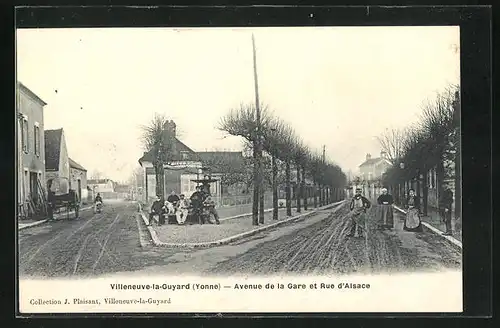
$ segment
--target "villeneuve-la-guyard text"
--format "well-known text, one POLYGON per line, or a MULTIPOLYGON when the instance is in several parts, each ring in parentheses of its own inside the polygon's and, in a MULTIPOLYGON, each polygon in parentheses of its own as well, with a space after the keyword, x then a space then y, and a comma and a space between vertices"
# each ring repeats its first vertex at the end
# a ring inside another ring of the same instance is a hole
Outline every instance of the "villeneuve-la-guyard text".
POLYGON ((173 291, 178 290, 216 290, 220 289, 220 284, 200 284, 196 283, 180 284, 169 284, 165 283, 163 284, 110 284, 111 290, 169 290, 173 291))

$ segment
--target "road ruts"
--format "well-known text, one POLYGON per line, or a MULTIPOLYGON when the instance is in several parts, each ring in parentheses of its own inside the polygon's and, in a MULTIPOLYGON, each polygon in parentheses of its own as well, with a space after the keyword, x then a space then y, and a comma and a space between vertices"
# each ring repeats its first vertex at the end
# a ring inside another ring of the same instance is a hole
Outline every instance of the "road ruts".
MULTIPOLYGON (((269 242, 263 243, 243 254, 220 263, 208 271, 213 274, 307 274, 316 274, 320 275, 337 274, 407 271, 438 270, 445 268, 452 268, 457 269, 461 267, 461 253, 440 240, 440 236, 433 236, 428 233, 417 234, 401 231, 401 216, 395 215, 395 229, 391 231, 381 231, 375 230, 372 224, 368 224, 368 232, 365 237, 357 238, 348 238, 349 219, 347 205, 343 206, 340 210, 330 215, 327 219, 298 231, 269 242)), ((373 222, 376 209, 372 208, 368 213, 368 222, 373 222)))
POLYGON ((167 251, 160 252, 146 248, 141 248, 137 219, 137 205, 130 202, 109 202, 105 204, 103 212, 95 215, 92 211, 83 212, 80 219, 69 221, 65 220, 57 221, 25 230, 19 231, 19 273, 21 277, 27 276, 38 277, 52 277, 91 276, 109 273, 139 270, 150 265, 164 264, 167 257, 172 254, 167 251))

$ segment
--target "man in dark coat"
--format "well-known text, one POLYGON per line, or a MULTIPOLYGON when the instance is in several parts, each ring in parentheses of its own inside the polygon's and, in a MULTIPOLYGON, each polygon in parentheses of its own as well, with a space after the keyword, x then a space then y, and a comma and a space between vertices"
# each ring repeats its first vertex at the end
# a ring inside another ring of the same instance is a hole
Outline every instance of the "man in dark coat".
POLYGON ((361 226, 364 224, 366 228, 366 210, 371 207, 371 203, 366 197, 362 196, 362 188, 356 188, 356 192, 350 203, 350 209, 352 217, 350 224, 350 232, 347 236, 351 237, 355 236, 356 232, 361 236, 360 228, 364 228, 361 226))
POLYGON ((200 224, 204 223, 202 218, 203 202, 205 201, 206 197, 205 193, 202 190, 201 186, 196 186, 196 191, 192 194, 190 198, 191 204, 193 208, 194 214, 200 224))
POLYGON ((443 222, 445 223, 446 231, 443 235, 452 235, 452 223, 451 225, 452 215, 453 193, 450 189, 446 188, 445 188, 440 198, 439 206, 440 210, 440 215, 443 222))
POLYGON ((170 195, 167 197, 167 201, 170 203, 175 204, 181 199, 179 197, 174 190, 172 190, 170 195))
POLYGON ((158 215, 159 217, 159 225, 163 224, 164 223, 163 212, 163 204, 162 204, 160 196, 157 196, 151 207, 151 210, 149 216, 150 223, 153 218, 154 215, 158 215))
POLYGON ((51 221, 54 219, 55 202, 55 193, 49 188, 48 193, 48 197, 47 201, 48 201, 47 207, 48 215, 48 220, 51 221))

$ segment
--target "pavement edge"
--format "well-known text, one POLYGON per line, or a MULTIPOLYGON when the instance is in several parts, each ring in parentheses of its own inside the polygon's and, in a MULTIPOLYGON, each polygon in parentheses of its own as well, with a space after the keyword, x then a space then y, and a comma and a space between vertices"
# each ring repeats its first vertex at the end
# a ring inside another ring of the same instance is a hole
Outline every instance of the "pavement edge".
MULTIPOLYGON (((19 226, 19 222, 18 225, 18 231, 21 230, 23 230, 41 225, 46 223, 50 220, 49 219, 45 219, 43 220, 37 221, 30 224, 27 224, 23 226, 19 226)), ((92 206, 89 207, 81 208, 80 211, 84 211, 88 210, 92 208, 92 206)), ((56 220, 62 220, 64 219, 54 218, 56 220)), ((74 212, 70 212, 69 214, 74 214, 74 212)), ((57 216, 59 216, 58 214, 57 216)))
MULTIPOLYGON (((422 221, 422 225, 426 228, 426 230, 430 231, 433 233, 438 235, 443 238, 447 241, 453 246, 459 248, 460 250, 464 249, 462 247, 462 243, 458 240, 450 236, 444 235, 443 236, 443 232, 438 229, 430 224, 422 221)), ((408 213, 404 210, 396 206, 394 206, 395 209, 401 213, 405 214, 408 213)))
MULTIPOLYGON (((275 223, 259 228, 235 235, 214 241, 201 243, 167 243, 163 242, 159 239, 155 230, 150 226, 148 218, 144 214, 140 203, 138 203, 138 207, 139 213, 143 220, 150 234, 153 245, 157 247, 184 248, 205 248, 225 245, 230 243, 259 233, 285 224, 306 219, 307 217, 311 216, 319 211, 332 208, 340 205, 346 201, 344 200, 314 209, 305 213, 300 214, 275 223)), ((225 218, 225 220, 233 219, 251 215, 252 214, 241 214, 236 216, 228 218, 225 218)), ((265 211, 273 211, 271 209, 265 211)))

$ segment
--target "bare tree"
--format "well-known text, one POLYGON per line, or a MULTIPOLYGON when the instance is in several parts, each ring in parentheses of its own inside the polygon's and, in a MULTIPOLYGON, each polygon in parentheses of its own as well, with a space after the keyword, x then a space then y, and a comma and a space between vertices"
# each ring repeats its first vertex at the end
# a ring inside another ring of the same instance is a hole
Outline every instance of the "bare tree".
POLYGON ((381 135, 377 137, 377 141, 378 141, 381 148, 386 154, 388 159, 392 164, 396 164, 398 160, 402 157, 403 153, 403 145, 404 141, 405 131, 400 130, 396 129, 386 129, 381 135))
POLYGON ((101 174, 103 173, 98 170, 94 170, 91 175, 90 178, 96 180, 97 180, 101 179, 103 175, 101 174))
MULTIPOLYGON (((263 204, 261 194, 262 185, 260 160, 259 133, 262 131, 258 131, 259 125, 257 119, 257 112, 255 106, 251 105, 245 105, 241 104, 239 108, 233 109, 226 115, 222 118, 219 124, 219 129, 225 131, 230 134, 236 136, 241 136, 253 144, 253 156, 254 160, 253 167, 254 186, 253 205, 253 225, 259 225, 259 204, 261 204, 260 208, 261 216, 261 222, 263 219, 263 204)), ((264 130, 267 126, 270 120, 270 116, 267 107, 261 107, 260 122, 260 128, 264 130)))
POLYGON ((307 149, 300 139, 297 138, 295 142, 296 144, 294 151, 294 158, 296 173, 296 190, 297 212, 301 213, 301 199, 303 196, 303 192, 304 184, 305 180, 303 180, 302 172, 302 168, 305 163, 307 159, 307 153, 308 155, 307 149))
POLYGON ((271 183, 273 195, 273 221, 278 219, 278 166, 278 158, 282 157, 283 153, 287 151, 286 146, 283 142, 287 137, 288 133, 287 125, 277 118, 272 118, 268 127, 264 132, 263 144, 264 150, 271 155, 271 161, 272 175, 271 183))
POLYGON ((153 164, 155 172, 156 184, 156 194, 163 199, 164 197, 164 165, 169 163, 172 160, 174 143, 175 136, 173 131, 168 128, 168 121, 165 115, 156 113, 148 125, 141 126, 143 133, 143 145, 146 151, 153 153, 153 164))
POLYGON ((231 186, 232 185, 243 182, 247 182, 246 176, 247 174, 245 167, 246 162, 244 157, 237 153, 225 152, 210 152, 199 156, 204 165, 214 172, 220 172, 221 176, 221 187, 231 186))

